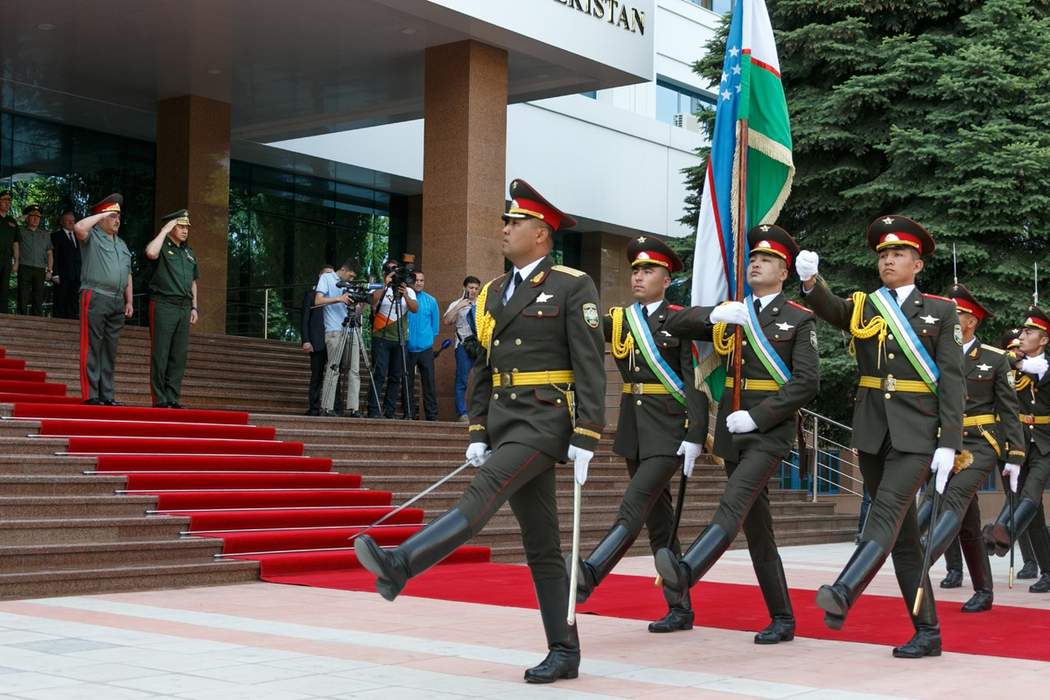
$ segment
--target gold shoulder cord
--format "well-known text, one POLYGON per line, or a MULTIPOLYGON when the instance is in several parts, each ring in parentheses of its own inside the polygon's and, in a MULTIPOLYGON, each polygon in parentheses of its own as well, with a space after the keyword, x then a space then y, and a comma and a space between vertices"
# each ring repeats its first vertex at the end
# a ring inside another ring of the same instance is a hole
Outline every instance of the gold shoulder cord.
POLYGON ((475 321, 478 339, 485 349, 487 354, 491 351, 491 342, 495 324, 494 318, 487 312, 486 305, 487 296, 491 283, 491 281, 484 285, 476 300, 475 317, 475 321))
POLYGON ((717 354, 721 356, 728 356, 732 353, 734 346, 734 333, 727 333, 728 326, 725 322, 715 323, 712 333, 713 346, 717 354))
POLYGON ((864 307, 867 296, 865 292, 857 291, 852 294, 853 310, 850 322, 850 331, 852 336, 849 347, 849 355, 856 356, 855 339, 867 340, 878 334, 877 367, 880 366, 884 343, 888 335, 888 329, 886 321, 880 315, 876 315, 869 320, 867 324, 863 323, 864 307))
POLYGON ((625 337, 623 332, 624 322, 624 307, 613 307, 608 311, 612 321, 611 342, 610 340, 611 351, 615 359, 626 359, 632 354, 634 347, 633 333, 628 332, 625 337))
POLYGON ((1027 375, 1023 375, 1020 379, 1016 381, 1015 387, 1016 391, 1023 391, 1028 388, 1032 383, 1031 377, 1027 375))

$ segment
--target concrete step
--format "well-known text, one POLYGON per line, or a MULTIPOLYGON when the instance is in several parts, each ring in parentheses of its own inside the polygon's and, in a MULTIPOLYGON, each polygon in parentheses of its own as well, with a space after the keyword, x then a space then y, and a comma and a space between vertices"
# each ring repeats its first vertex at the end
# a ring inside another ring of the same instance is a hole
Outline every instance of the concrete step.
POLYGON ((202 564, 211 562, 216 554, 221 553, 221 541, 213 538, 184 538, 180 539, 137 542, 112 542, 18 546, 0 547, 0 571, 5 573, 110 568, 126 566, 130 561, 140 565, 202 564))
POLYGON ((150 516, 131 517, 51 518, 42 519, 0 520, 0 546, 61 544, 101 542, 135 542, 177 539, 183 530, 188 529, 189 519, 184 517, 150 516))
POLYGON ((0 497, 0 513, 5 520, 12 521, 39 518, 41 514, 45 514, 50 518, 116 518, 141 516, 155 507, 156 498, 149 496, 134 496, 112 495, 101 496, 89 495, 57 496, 5 496, 0 497))
POLYGON ((126 482, 125 478, 121 476, 83 475, 12 475, 0 464, 0 492, 6 497, 30 497, 45 498, 79 496, 108 496, 123 488, 126 482))

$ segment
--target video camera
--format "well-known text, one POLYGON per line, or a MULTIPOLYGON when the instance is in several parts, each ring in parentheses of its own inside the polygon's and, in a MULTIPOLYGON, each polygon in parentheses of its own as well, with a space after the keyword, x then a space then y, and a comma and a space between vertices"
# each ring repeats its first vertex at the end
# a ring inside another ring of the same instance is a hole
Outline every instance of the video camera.
POLYGON ((392 269, 389 261, 384 268, 384 279, 393 271, 393 276, 388 285, 396 291, 401 285, 411 286, 415 283, 416 275, 414 264, 415 256, 411 254, 404 254, 402 257, 402 262, 392 269))
POLYGON ((345 291, 350 296, 350 304, 365 303, 370 301, 372 292, 382 287, 382 285, 373 284, 361 281, 351 280, 340 280, 336 283, 338 288, 345 291))

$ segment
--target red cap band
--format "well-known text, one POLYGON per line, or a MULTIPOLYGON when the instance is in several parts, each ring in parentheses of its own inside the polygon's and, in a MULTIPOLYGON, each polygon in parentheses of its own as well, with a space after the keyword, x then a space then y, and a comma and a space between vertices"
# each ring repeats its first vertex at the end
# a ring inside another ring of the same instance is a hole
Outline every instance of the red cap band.
POLYGON ((636 265, 651 264, 659 265, 669 269, 673 266, 672 261, 669 257, 655 251, 640 251, 632 262, 632 266, 636 265))
POLYGON ((978 321, 982 321, 985 317, 985 312, 981 309, 973 305, 967 300, 956 298, 954 300, 957 307, 958 311, 968 313, 976 317, 978 321))
POLYGON ((756 242, 750 252, 751 254, 758 253, 764 253, 774 255, 783 259, 787 264, 789 268, 792 263, 792 256, 788 248, 781 243, 775 240, 762 239, 756 242))
POLYGON ((1042 319, 1030 316, 1025 319, 1025 326, 1038 329, 1050 334, 1050 323, 1042 319))
POLYGON ((880 251, 885 248, 899 246, 910 246, 920 252, 922 251, 922 243, 919 237, 909 233, 901 232, 888 232, 879 237, 879 241, 876 247, 876 251, 880 251))
POLYGON ((512 201, 508 214, 514 214, 525 215, 539 219, 551 226, 553 230, 558 230, 561 224, 562 216, 558 211, 541 202, 520 197, 512 201))

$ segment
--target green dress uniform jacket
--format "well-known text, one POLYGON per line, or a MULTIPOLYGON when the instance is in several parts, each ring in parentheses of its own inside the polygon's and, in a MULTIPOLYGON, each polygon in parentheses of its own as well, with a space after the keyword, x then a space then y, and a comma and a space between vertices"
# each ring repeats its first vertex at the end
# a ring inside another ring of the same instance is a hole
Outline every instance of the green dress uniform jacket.
POLYGON ((973 439, 985 440, 991 445, 999 460, 1021 464, 1024 460, 1027 448, 1024 430, 1019 418, 1020 405, 1014 386, 1013 372, 1007 354, 1003 350, 981 343, 978 339, 965 355, 964 372, 966 379, 966 402, 965 415, 969 418, 980 416, 995 416, 995 422, 990 426, 965 426, 963 431, 964 447, 973 439))
MULTIPOLYGON (((938 393, 913 393, 893 390, 891 385, 882 390, 858 387, 854 408, 852 445, 861 452, 878 453, 888 433, 893 448, 904 453, 932 454, 937 447, 947 447, 959 451, 962 445, 962 425, 965 386, 962 369, 961 336, 956 305, 946 298, 920 293, 916 287, 900 307, 920 341, 939 369, 938 393)), ((881 349, 882 358, 877 335, 867 339, 853 338, 860 375, 899 380, 921 381, 921 377, 908 360, 897 339, 890 333, 881 349)), ((805 299, 821 318, 849 333, 855 302, 834 295, 823 280, 819 279, 805 299)), ((868 298, 863 309, 863 323, 867 322, 879 313, 868 298)))
POLYGON ((585 273, 556 264, 547 256, 515 290, 505 306, 502 302, 503 289, 510 275, 502 275, 486 285, 477 309, 479 337, 485 347, 471 371, 470 441, 488 443, 494 451, 508 442, 529 445, 558 460, 565 460, 569 444, 594 451, 605 424, 605 389, 604 346, 596 287, 585 273), (574 373, 573 392, 565 393, 569 383, 545 381, 518 385, 516 373, 556 372, 569 370, 574 373), (570 401, 574 402, 575 424, 572 419, 570 401))
MULTIPOLYGON (((629 460, 640 461, 655 456, 675 456, 680 443, 684 440, 703 445, 707 435, 709 419, 708 396, 695 387, 691 344, 672 335, 665 326, 668 319, 682 312, 682 308, 669 305, 664 301, 648 318, 648 325, 661 356, 684 383, 686 402, 684 406, 669 394, 648 394, 637 391, 622 394, 617 430, 613 451, 629 460)), ((628 357, 615 360, 626 388, 642 384, 659 385, 661 381, 642 356, 637 337, 634 348, 628 357)), ((605 315, 603 331, 607 341, 612 341, 613 327, 612 316, 605 315)), ((625 317, 621 333, 624 338, 633 333, 625 317)))
MULTIPOLYGON (((742 451, 753 448, 786 456, 791 450, 796 438, 795 414, 815 397, 819 389, 819 362, 813 313, 780 294, 763 307, 757 319, 775 351, 792 373, 792 377, 778 391, 750 390, 747 385, 750 380, 773 381, 754 350, 744 339, 741 372, 745 384, 741 394, 740 408, 747 411, 758 427, 757 431, 734 435, 727 430, 726 419, 732 411, 733 390, 727 385, 722 395, 717 418, 713 452, 724 459, 736 461, 742 451)), ((667 322, 667 330, 678 337, 710 341, 714 329, 708 318, 714 307, 693 307, 677 314, 667 322)), ((732 360, 726 357, 727 378, 733 376, 732 360)))
POLYGON ((184 301, 188 302, 192 300, 192 283, 199 278, 198 262, 188 243, 176 244, 170 237, 166 237, 157 260, 153 264, 153 271, 149 286, 151 297, 155 300, 162 298, 169 301, 184 301))
POLYGON ((1050 416, 1050 371, 1047 371, 1041 380, 1036 375, 1018 372, 1016 386, 1020 406, 1021 422, 1026 426, 1022 429, 1027 435, 1026 443, 1033 443, 1043 455, 1050 455, 1050 423, 1044 423, 1036 424, 1030 417, 1050 416))

